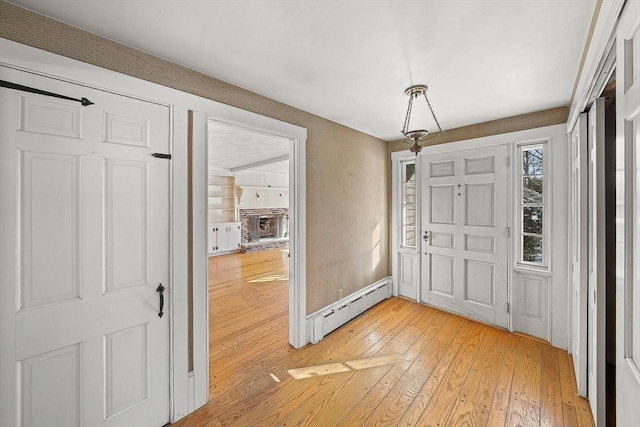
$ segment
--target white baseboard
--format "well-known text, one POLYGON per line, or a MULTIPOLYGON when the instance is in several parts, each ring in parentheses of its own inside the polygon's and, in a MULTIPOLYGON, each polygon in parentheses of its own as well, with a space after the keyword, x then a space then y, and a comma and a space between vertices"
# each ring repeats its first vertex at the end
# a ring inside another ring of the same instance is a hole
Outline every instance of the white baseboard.
POLYGON ((340 300, 312 313, 306 317, 307 336, 313 344, 319 342, 324 336, 353 319, 378 303, 390 297, 392 290, 392 281, 391 277, 386 277, 340 300))

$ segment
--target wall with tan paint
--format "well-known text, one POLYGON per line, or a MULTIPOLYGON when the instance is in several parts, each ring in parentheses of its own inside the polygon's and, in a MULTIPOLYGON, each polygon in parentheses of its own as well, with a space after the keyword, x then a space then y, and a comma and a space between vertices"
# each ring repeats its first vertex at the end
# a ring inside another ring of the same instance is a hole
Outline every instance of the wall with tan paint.
POLYGON ((389 165, 387 143, 381 140, 178 65, 34 13, 0 1, 0 37, 199 96, 307 128, 307 313, 312 312, 337 300, 338 289, 342 288, 345 296, 389 275, 388 244, 389 165))

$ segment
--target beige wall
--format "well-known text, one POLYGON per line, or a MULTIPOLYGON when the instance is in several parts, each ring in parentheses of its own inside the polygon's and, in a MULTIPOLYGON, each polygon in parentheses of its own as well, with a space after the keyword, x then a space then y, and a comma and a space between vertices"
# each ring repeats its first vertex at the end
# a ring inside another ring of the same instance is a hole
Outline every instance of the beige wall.
POLYGON ((308 133, 307 150, 307 313, 321 308, 337 299, 338 289, 342 288, 345 296, 389 275, 388 246, 389 165, 387 144, 381 140, 167 61, 0 1, 0 37, 115 71, 307 128, 308 133), (379 251, 379 262, 374 262, 376 247, 379 251))

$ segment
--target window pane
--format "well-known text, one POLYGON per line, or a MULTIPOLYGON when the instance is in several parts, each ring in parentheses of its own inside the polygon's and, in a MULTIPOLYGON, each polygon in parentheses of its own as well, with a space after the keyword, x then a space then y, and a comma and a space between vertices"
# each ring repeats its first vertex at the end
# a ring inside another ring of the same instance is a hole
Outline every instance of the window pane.
POLYGON ((415 237, 415 227, 413 226, 406 226, 404 227, 403 228, 403 246, 410 247, 414 247, 416 246, 415 237))
POLYGON ((537 234, 541 235, 543 231, 542 222, 542 207, 523 207, 523 232, 526 233, 537 234))
POLYGON ((522 163, 523 169, 523 175, 543 175, 543 151, 541 147, 530 149, 524 149, 522 153, 523 153, 522 163))
POLYGON ((543 179, 542 175, 534 177, 523 177, 522 198, 522 203, 543 203, 542 191, 543 193, 543 179))
POLYGON ((523 261, 535 263, 542 264, 542 237, 527 236, 523 236, 523 246, 522 250, 523 256, 523 261))
POLYGON ((402 246, 409 247, 416 247, 415 233, 416 213, 415 200, 416 202, 416 186, 415 165, 414 161, 402 162, 402 206, 403 208, 401 222, 402 242, 402 246))
POLYGON ((405 169, 404 182, 415 181, 415 163, 411 162, 412 163, 405 163, 405 169))
POLYGON ((415 216, 416 218, 415 209, 415 205, 408 205, 404 207, 404 214, 403 225, 415 225, 415 216))

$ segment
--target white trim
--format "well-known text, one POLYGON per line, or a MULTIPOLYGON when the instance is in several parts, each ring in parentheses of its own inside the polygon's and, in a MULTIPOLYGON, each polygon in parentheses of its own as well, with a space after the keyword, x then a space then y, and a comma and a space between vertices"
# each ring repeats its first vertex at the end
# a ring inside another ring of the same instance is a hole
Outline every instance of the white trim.
MULTIPOLYGON (((416 182, 416 249, 402 248, 400 243, 401 235, 400 207, 402 203, 401 194, 399 190, 401 170, 399 166, 402 161, 412 160, 416 160, 416 180, 418 179, 418 167, 417 156, 407 150, 391 153, 392 169, 392 201, 391 224, 391 246, 392 268, 392 295, 399 296, 399 260, 400 252, 413 253, 419 253, 419 214, 418 209, 419 205, 418 196, 418 180, 416 182)), ((419 289, 419 284, 416 284, 416 300, 420 302, 419 289)))
POLYGON ((208 259, 207 224, 208 216, 207 145, 198 143, 207 139, 207 115, 199 112, 193 112, 192 147, 192 228, 193 270, 192 274, 193 286, 193 316, 194 320, 193 335, 193 373, 193 399, 189 408, 198 408, 207 403, 209 382, 209 350, 209 319, 208 259), (195 321, 202 318, 207 319, 205 323, 195 321))
POLYGON ((174 106, 172 127, 173 139, 171 170, 172 213, 171 218, 171 292, 169 292, 169 301, 171 312, 170 322, 171 326, 170 343, 170 352, 171 356, 170 365, 170 390, 171 418, 173 422, 189 414, 189 386, 187 378, 188 353, 179 349, 187 349, 188 339, 188 320, 186 315, 181 316, 180 313, 187 313, 187 285, 188 267, 187 263, 188 249, 186 236, 188 227, 187 190, 186 181, 179 177, 187 178, 187 109, 174 106), (174 286, 179 283, 183 285, 174 286))
MULTIPOLYGON (((296 180, 292 189, 296 194, 295 217, 291 225, 296 227, 295 237, 291 243, 291 265, 293 273, 291 278, 297 286, 291 286, 290 300, 295 302, 290 314, 291 323, 290 339, 297 348, 307 343, 305 324, 306 298, 306 129, 204 98, 54 54, 0 38, 0 62, 5 66, 69 82, 174 107, 174 131, 172 170, 172 242, 171 277, 173 290, 168 297, 172 315, 171 342, 173 346, 171 356, 171 422, 176 421, 198 407, 194 403, 208 400, 208 391, 197 385, 203 372, 194 372, 193 402, 182 396, 189 391, 189 381, 187 367, 186 329, 187 325, 186 294, 187 270, 186 223, 186 111, 190 109, 246 127, 262 128, 296 141, 292 149, 294 161, 289 162, 296 180), (178 135, 181 128, 185 132, 178 135)), ((208 326, 208 317, 194 319, 194 348, 206 347, 208 361, 208 335, 205 345, 202 341, 208 326)), ((208 298, 194 301, 194 312, 206 313, 208 298)), ((194 235, 206 236, 206 224, 194 223, 194 235)), ((206 181, 206 172, 201 178, 206 181)), ((194 253, 194 261, 199 256, 194 253)), ((206 287, 206 282, 199 285, 206 287)))
MULTIPOLYGON (((243 110, 235 110, 220 109, 214 114, 209 114, 208 119, 222 124, 267 135, 277 136, 289 139, 289 227, 290 233, 289 244, 290 248, 289 281, 289 341, 292 346, 299 348, 309 343, 306 326, 306 213, 306 144, 307 130, 303 128, 243 110)), ((199 232, 206 236, 206 227, 199 232)), ((201 145, 208 146, 206 137, 201 145)), ((206 203, 206 196, 201 203, 206 203)))
POLYGON ((573 129, 580 113, 585 110, 589 101, 593 88, 604 65, 609 51, 615 38, 615 32, 619 16, 622 10, 625 0, 610 0, 602 2, 590 44, 578 82, 571 106, 567 122, 567 129, 573 129))

